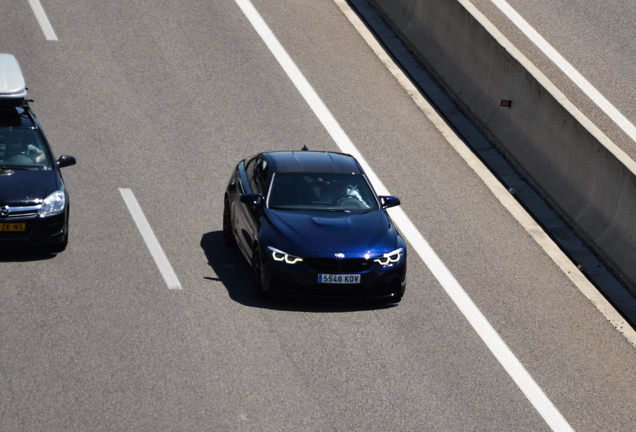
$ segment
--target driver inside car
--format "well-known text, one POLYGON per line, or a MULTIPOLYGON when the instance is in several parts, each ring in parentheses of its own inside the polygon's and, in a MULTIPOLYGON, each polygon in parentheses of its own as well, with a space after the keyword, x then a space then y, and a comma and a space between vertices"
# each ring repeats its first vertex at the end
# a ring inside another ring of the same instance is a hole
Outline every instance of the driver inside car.
POLYGON ((4 151, 2 155, 2 160, 6 163, 10 163, 25 164, 20 160, 25 160, 25 157, 28 157, 32 163, 39 164, 46 160, 46 156, 44 152, 36 146, 28 142, 24 135, 24 131, 17 129, 7 129, 0 137, 0 149, 2 149, 4 143, 4 151))
POLYGON ((323 190, 321 194, 321 201, 329 202, 335 205, 347 199, 357 199, 366 209, 368 206, 358 191, 356 185, 352 185, 346 182, 334 181, 329 182, 325 182, 323 190))

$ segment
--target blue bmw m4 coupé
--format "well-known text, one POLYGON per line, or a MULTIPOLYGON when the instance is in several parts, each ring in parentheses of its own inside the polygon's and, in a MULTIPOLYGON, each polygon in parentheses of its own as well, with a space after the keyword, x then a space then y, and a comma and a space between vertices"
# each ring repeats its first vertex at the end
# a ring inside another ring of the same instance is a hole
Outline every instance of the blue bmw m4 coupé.
POLYGON ((223 231, 227 246, 237 246, 252 268, 256 294, 269 293, 290 296, 355 296, 376 298, 389 303, 398 303, 404 295, 406 282, 406 246, 385 209, 401 204, 398 198, 377 195, 360 165, 351 155, 304 150, 262 153, 241 161, 232 174, 224 198, 223 231))

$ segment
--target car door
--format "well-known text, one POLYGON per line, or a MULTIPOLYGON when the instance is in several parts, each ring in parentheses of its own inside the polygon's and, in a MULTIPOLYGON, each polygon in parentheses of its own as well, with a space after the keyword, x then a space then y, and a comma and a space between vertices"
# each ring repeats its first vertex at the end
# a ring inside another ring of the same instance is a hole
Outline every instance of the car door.
MULTIPOLYGON (((238 200, 237 205, 236 219, 235 221, 237 242, 245 257, 249 261, 251 260, 253 239, 252 232, 254 231, 253 224, 250 222, 252 210, 250 205, 242 202, 238 200)), ((239 188, 241 195, 246 194, 254 193, 251 186, 256 162, 258 158, 254 157, 244 163, 244 170, 239 170, 240 180, 240 186, 239 188)))
MULTIPOLYGON (((247 171, 247 177, 249 181, 249 187, 252 193, 256 193, 261 194, 261 201, 264 206, 266 197, 269 172, 269 163, 265 157, 261 156, 256 158, 252 171, 247 171)), ((261 219, 264 215, 262 207, 247 205, 245 207, 245 218, 247 235, 244 237, 250 239, 249 251, 250 259, 252 258, 253 247, 256 243, 262 223, 261 219)))
MULTIPOLYGON (((249 262, 252 258, 253 247, 257 238, 261 225, 261 217, 263 213, 261 208, 241 202, 239 220, 237 225, 239 228, 238 235, 241 247, 249 262)), ((245 193, 255 193, 262 194, 262 200, 263 204, 266 195, 269 173, 269 164, 266 158, 262 156, 258 156, 246 162, 245 173, 243 184, 245 193)))

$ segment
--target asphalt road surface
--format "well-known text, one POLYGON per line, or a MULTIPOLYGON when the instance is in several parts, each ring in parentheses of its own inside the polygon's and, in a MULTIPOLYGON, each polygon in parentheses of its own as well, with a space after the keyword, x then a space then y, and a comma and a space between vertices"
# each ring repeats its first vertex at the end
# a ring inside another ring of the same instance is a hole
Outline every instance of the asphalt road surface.
MULTIPOLYGON (((27 1, 5 0, 0 5, 0 51, 15 54, 22 67, 35 111, 57 155, 75 155, 79 164, 63 171, 71 197, 71 235, 68 249, 56 257, 3 250, 0 256, 0 429, 8 431, 141 431, 550 430, 546 422, 499 363, 417 255, 410 253, 407 292, 399 307, 384 307, 368 302, 259 300, 251 294, 248 267, 238 252, 223 248, 221 225, 224 187, 237 160, 261 151, 290 149, 339 150, 234 0, 109 0, 46 0, 42 5, 59 40, 47 40, 27 1), (162 277, 118 189, 131 188, 183 288, 170 290, 162 277)), ((404 91, 332 0, 257 0, 252 3, 385 186, 402 200, 402 208, 559 412, 575 430, 633 430, 636 423, 636 359, 634 347, 606 320, 502 205, 404 91)))

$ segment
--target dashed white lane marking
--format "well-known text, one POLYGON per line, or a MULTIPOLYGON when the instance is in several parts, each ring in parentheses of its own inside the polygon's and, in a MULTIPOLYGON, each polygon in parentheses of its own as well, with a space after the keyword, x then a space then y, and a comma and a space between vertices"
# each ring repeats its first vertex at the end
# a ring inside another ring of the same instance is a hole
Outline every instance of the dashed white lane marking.
POLYGON ((58 39, 48 18, 39 0, 29 0, 29 5, 30 5, 47 40, 53 41, 57 41, 58 39))
MULTIPOLYGON (((409 219, 402 209, 394 208, 391 215, 395 223, 453 301, 490 350, 553 431, 569 431, 573 430, 568 423, 525 369, 480 311, 409 219)), ((351 141, 282 46, 249 0, 235 0, 252 25, 318 118, 341 150, 354 156, 363 167, 379 194, 388 194, 388 191, 351 141)))
POLYGON ((134 195, 131 189, 121 188, 119 190, 133 219, 137 226, 151 254, 169 289, 183 289, 176 274, 173 269, 152 229, 134 195))
POLYGON ((493 4, 513 22, 544 54, 590 98, 596 105, 618 125, 632 140, 636 141, 636 126, 631 122, 608 100, 573 66, 514 9, 504 0, 491 0, 493 4))

